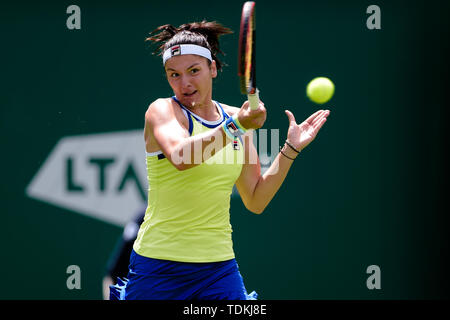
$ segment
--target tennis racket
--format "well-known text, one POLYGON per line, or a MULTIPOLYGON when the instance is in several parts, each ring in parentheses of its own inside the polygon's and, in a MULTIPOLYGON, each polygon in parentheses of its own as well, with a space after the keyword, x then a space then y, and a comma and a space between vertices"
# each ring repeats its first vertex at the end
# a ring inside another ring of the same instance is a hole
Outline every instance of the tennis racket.
POLYGON ((239 41, 238 64, 238 75, 240 78, 240 92, 247 95, 250 106, 253 110, 257 109, 259 105, 259 91, 256 87, 256 74, 255 51, 256 43, 255 8, 255 1, 248 1, 243 4, 240 26, 239 41))

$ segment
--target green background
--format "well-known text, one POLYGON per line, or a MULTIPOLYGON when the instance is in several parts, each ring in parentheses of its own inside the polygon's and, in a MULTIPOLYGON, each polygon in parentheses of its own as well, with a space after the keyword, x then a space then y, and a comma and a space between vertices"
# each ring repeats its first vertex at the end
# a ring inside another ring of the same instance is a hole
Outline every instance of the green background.
MULTIPOLYGON (((448 1, 322 1, 257 1, 257 48, 258 86, 268 110, 266 129, 280 128, 280 142, 285 139, 288 122, 283 110, 289 107, 299 122, 319 108, 305 97, 305 85, 316 76, 329 76, 336 85, 335 97, 325 106, 331 110, 329 119, 317 138, 297 159, 281 189, 262 215, 248 213, 238 198, 232 198, 231 218, 236 256, 248 291, 256 290, 262 299, 422 299, 449 298, 447 216, 445 211, 448 161, 445 123, 448 116, 445 80, 449 47, 448 1), (368 30, 366 8, 375 3, 381 8, 381 30, 368 30), (381 267, 381 290, 368 290, 366 269, 370 264, 381 267)), ((236 106, 243 104, 236 73, 237 47, 241 1, 149 1, 23 1, 0 5, 1 53, 0 138, 2 147, 1 216, 1 299, 101 299, 101 281, 107 260, 122 230, 116 226, 29 198, 25 194, 25 189, 59 139, 66 136, 143 128, 147 105, 157 98, 173 95, 163 75, 160 58, 151 55, 152 50, 144 41, 149 31, 164 23, 179 24, 203 19, 217 20, 236 32, 222 38, 223 59, 228 65, 215 81, 214 99, 236 106), (81 290, 68 290, 66 268, 73 263, 81 267, 81 290), (66 9, 71 3, 81 7, 81 30, 68 30, 66 9)))

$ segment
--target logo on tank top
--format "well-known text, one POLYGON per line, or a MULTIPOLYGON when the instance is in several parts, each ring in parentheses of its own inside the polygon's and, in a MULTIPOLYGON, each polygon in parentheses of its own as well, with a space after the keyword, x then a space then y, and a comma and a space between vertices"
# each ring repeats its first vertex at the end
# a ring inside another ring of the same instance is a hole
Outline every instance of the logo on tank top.
POLYGON ((239 143, 238 144, 238 140, 236 137, 233 142, 233 149, 236 150, 240 150, 239 143))

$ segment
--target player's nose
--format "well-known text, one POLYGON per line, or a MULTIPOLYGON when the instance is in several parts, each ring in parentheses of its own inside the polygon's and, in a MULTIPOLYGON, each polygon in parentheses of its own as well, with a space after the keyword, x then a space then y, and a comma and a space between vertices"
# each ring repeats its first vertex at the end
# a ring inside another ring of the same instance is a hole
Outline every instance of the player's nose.
POLYGON ((184 91, 188 90, 192 88, 192 85, 189 79, 189 77, 183 76, 182 75, 180 83, 181 85, 181 89, 184 91))

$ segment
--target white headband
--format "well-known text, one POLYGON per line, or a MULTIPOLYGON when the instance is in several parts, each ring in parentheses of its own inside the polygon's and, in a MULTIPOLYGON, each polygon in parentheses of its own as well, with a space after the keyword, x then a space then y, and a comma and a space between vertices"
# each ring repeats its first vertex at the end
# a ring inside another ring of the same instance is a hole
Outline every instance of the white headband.
POLYGON ((194 54, 197 55, 204 57, 212 61, 212 58, 210 50, 204 47, 198 45, 190 44, 182 44, 180 45, 175 45, 166 50, 165 51, 163 55, 163 65, 165 65, 166 61, 172 57, 178 55, 194 54))

